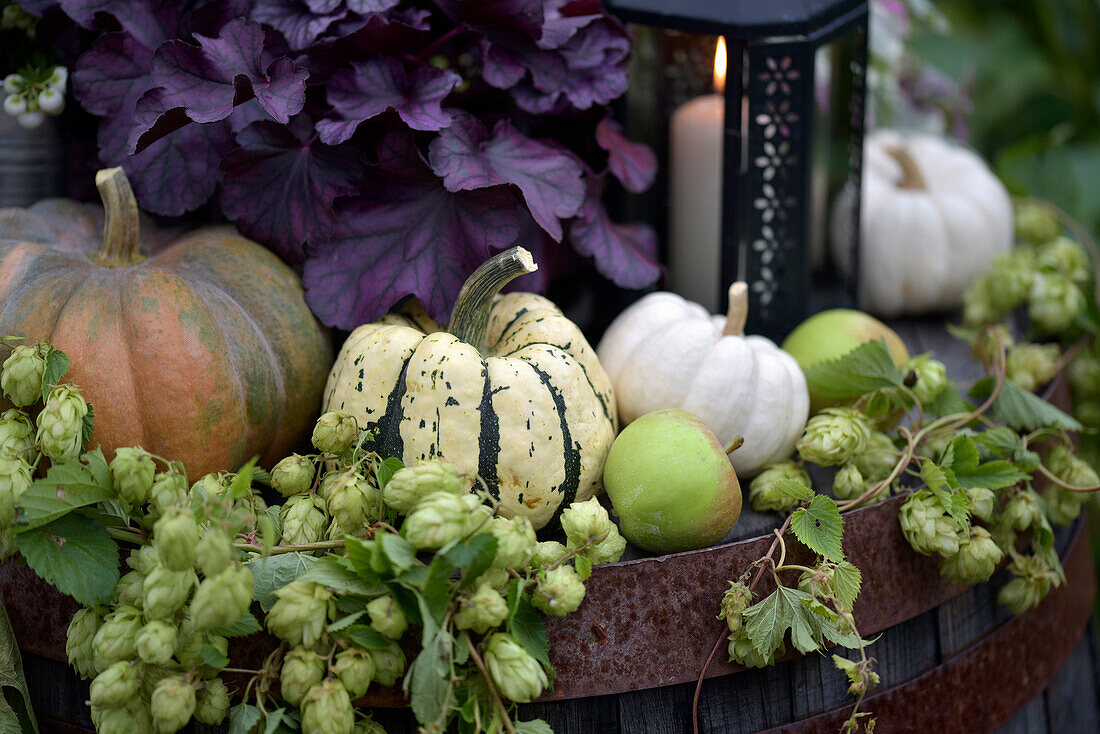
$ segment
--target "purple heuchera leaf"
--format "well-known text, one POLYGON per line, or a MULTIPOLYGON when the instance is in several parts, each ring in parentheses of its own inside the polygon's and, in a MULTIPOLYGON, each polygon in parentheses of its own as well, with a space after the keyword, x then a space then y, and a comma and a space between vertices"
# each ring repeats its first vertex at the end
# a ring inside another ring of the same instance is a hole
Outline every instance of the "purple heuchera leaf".
POLYGON ((596 126, 596 139, 601 148, 608 152, 608 167, 610 171, 628 191, 639 193, 649 188, 655 179, 657 168, 657 157, 649 146, 631 141, 624 136, 620 126, 609 118, 605 118, 596 126))
POLYGON ((454 123, 430 143, 429 154, 432 168, 443 180, 449 191, 470 190, 507 183, 518 187, 534 218, 549 235, 560 242, 562 234, 561 220, 577 215, 585 194, 581 166, 567 150, 525 137, 508 121, 499 121, 490 136, 482 123, 470 114, 455 115, 454 123))
POLYGON ((660 275, 660 269, 656 262, 657 243, 655 234, 651 228, 640 224, 621 225, 611 221, 600 199, 600 181, 591 178, 588 182, 588 195, 577 219, 570 224, 569 237, 576 250, 582 254, 593 256, 598 271, 621 287, 636 289, 652 285, 660 275))
POLYGON ((524 33, 533 39, 537 39, 541 35, 544 19, 544 0, 433 0, 434 4, 442 10, 452 21, 482 30, 513 28, 524 33))
POLYGON ((295 263, 303 260, 305 243, 322 243, 331 236, 334 224, 333 204, 337 197, 354 193, 363 171, 355 149, 314 145, 311 124, 303 117, 297 117, 288 127, 269 121, 256 122, 243 129, 236 137, 239 147, 228 155, 222 163, 225 179, 222 185, 221 202, 225 214, 235 221, 244 234, 267 244, 289 262, 295 263))
POLYGON ((331 11, 319 12, 312 10, 308 4, 302 0, 257 0, 250 15, 253 20, 268 24, 283 34, 292 49, 301 50, 308 48, 315 41, 334 23, 344 18, 347 14, 346 8, 338 7, 331 11))
POLYGON ((449 321, 451 307, 465 278, 496 249, 513 245, 520 230, 522 206, 510 191, 504 187, 454 192, 448 191, 422 162, 408 133, 394 132, 382 141, 376 173, 379 195, 354 199, 341 209, 332 241, 306 260, 303 277, 307 302, 324 323, 347 330, 380 317, 399 299, 410 294, 417 296, 431 316, 442 323, 449 321))
POLYGON ((429 29, 429 15, 427 11, 411 9, 389 14, 376 14, 357 21, 355 29, 338 38, 318 42, 309 49, 309 66, 312 78, 326 78, 350 62, 372 58, 379 55, 392 55, 402 53, 412 45, 416 39, 429 29))
POLYGON ((364 15, 375 13, 381 13, 391 9, 399 4, 400 0, 346 0, 346 7, 353 12, 364 15))
POLYGON ((120 29, 148 48, 153 49, 165 40, 177 37, 180 32, 184 10, 179 3, 171 0, 60 0, 61 9, 80 26, 91 29, 96 28, 96 15, 113 16, 120 29))
POLYGON ((336 114, 318 122, 316 126, 322 141, 328 144, 338 144, 351 138, 359 124, 392 108, 411 129, 425 131, 438 131, 451 124, 451 113, 441 107, 442 101, 462 79, 457 73, 422 64, 410 73, 397 58, 380 57, 364 62, 357 62, 333 75, 326 86, 328 101, 336 114))

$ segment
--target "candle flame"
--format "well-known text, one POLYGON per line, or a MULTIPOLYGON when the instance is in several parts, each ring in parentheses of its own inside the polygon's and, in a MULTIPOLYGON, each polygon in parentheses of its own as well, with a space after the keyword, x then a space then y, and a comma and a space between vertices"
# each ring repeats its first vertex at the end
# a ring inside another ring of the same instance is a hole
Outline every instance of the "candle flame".
POLYGON ((720 94, 724 92, 725 82, 727 67, 727 54, 726 43, 724 37, 720 36, 718 40, 715 56, 713 80, 715 92, 720 94))

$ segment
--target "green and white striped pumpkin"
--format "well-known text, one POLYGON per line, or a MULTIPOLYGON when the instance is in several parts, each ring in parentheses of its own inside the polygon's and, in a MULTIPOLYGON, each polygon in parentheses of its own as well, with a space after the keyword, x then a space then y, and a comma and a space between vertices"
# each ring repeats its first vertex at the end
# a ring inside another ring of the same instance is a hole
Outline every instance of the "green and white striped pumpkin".
POLYGON ((552 521, 573 501, 586 500, 598 492, 603 464, 617 430, 617 411, 611 383, 581 331, 548 299, 529 293, 498 294, 510 279, 537 269, 528 251, 516 247, 484 263, 462 287, 447 332, 422 313, 393 314, 358 328, 348 337, 329 376, 324 409, 347 411, 376 433, 374 449, 384 456, 396 456, 409 465, 438 458, 452 463, 464 472, 479 474, 499 501, 504 516, 527 516, 537 530, 552 521))

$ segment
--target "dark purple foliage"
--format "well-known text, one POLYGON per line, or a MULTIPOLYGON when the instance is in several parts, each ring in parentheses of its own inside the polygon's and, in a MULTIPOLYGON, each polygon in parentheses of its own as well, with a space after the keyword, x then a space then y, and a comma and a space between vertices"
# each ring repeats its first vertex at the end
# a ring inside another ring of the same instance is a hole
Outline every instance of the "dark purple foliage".
POLYGON ((600 200, 600 188, 612 177, 632 192, 643 190, 653 181, 654 163, 651 151, 625 138, 604 107, 625 90, 629 42, 625 29, 593 0, 53 0, 34 7, 60 7, 90 40, 73 71, 73 91, 86 110, 102 118, 97 135, 102 163, 125 166, 143 207, 160 214, 180 215, 210 202, 249 236, 303 267, 308 302, 325 323, 346 328, 377 318, 402 297, 415 294, 435 318, 445 322, 463 279, 493 251, 516 244, 529 244, 548 259, 563 242, 594 261, 598 270, 622 286, 650 285, 659 275, 652 232, 640 226, 613 223, 600 200))

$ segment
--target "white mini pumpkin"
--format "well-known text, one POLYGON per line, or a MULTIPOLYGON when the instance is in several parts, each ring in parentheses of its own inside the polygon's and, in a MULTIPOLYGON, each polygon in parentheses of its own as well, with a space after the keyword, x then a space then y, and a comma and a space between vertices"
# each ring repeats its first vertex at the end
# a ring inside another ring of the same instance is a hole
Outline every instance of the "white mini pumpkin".
POLYGON ((612 383, 618 402, 620 420, 624 425, 646 413, 659 409, 682 408, 700 417, 724 446, 743 436, 744 444, 729 456, 738 475, 753 475, 766 465, 790 455, 808 420, 809 396, 804 376, 796 361, 764 336, 742 336, 747 313, 747 286, 736 282, 729 290, 729 316, 713 316, 702 306, 669 292, 650 293, 615 318, 597 348, 597 354, 612 383))
MULTIPOLYGON (((931 134, 904 134, 891 130, 878 130, 867 137, 864 148, 859 265, 860 304, 863 309, 884 317, 952 310, 961 306, 963 294, 971 282, 989 269, 994 255, 1010 250, 1014 232, 1012 204, 1006 189, 977 154, 962 145, 931 134)), ((839 195, 832 216, 833 257, 841 268, 847 271, 852 190, 847 188, 839 195)))

